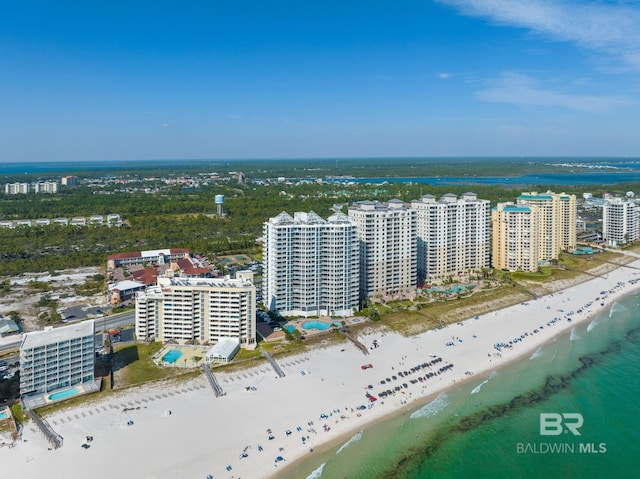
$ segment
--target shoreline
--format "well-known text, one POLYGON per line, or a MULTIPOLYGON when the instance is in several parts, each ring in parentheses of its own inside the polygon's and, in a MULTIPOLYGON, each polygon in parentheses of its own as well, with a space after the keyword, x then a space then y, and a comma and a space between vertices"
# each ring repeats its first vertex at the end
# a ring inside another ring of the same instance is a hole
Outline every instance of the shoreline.
MULTIPOLYGON (((366 433, 367 429, 396 417, 408 414, 419 409, 432 402, 442 395, 457 389, 470 382, 486 380, 494 373, 515 363, 526 359, 527 355, 532 354, 548 345, 553 343, 559 338, 569 335, 576 326, 592 322, 600 315, 611 309, 616 302, 640 292, 640 272, 636 272, 639 281, 628 290, 617 291, 609 296, 602 306, 563 325, 554 335, 543 342, 531 343, 525 348, 519 349, 517 353, 507 358, 494 367, 486 367, 470 376, 450 382, 427 396, 417 398, 412 402, 403 405, 379 417, 373 419, 360 429, 354 428, 327 442, 318 448, 318 452, 324 452, 343 445, 358 433, 366 433)), ((272 479, 277 479, 291 474, 296 467, 307 461, 307 457, 300 457, 278 473, 268 477, 272 479)), ((608 272, 606 278, 600 277, 590 279, 530 301, 537 301, 546 297, 563 294, 567 291, 580 286, 585 283, 600 279, 608 280, 608 272)), ((637 262, 640 266, 640 261, 634 261, 621 265, 613 271, 616 271, 637 262)), ((515 306, 511 306, 497 311, 509 310, 515 306)), ((463 323, 471 320, 467 319, 463 323)), ((447 325, 444 329, 452 325, 447 325)))
POLYGON ((139 386, 45 417, 65 440, 63 448, 50 452, 42 435, 28 423, 23 431, 24 441, 12 449, 0 448, 3 477, 34 477, 39 473, 55 479, 84 478, 88 467, 96 478, 114 476, 156 478, 184 477, 247 478, 276 478, 289 473, 316 452, 324 452, 344 443, 360 431, 433 401, 439 395, 474 380, 480 380, 571 331, 574 326, 594 319, 620 298, 640 291, 639 260, 609 271, 606 277, 593 278, 555 293, 409 338, 384 330, 360 333, 359 338, 370 350, 366 357, 352 345, 330 345, 278 360, 287 377, 278 379, 269 365, 260 365, 244 371, 215 374, 226 395, 216 399, 203 376, 179 384, 166 383, 139 386), (443 358, 437 365, 410 372, 408 376, 387 383, 386 379, 435 358, 443 358), (393 395, 370 403, 364 393, 370 391, 373 396, 406 382, 407 387, 393 395), (411 380, 446 364, 454 364, 453 368, 428 379, 409 384, 411 380), (117 458, 108 470, 96 470, 94 462, 111 457, 117 458), (90 449, 82 451, 80 447, 87 433, 95 437, 90 449), (493 345, 511 341, 515 344, 497 351, 493 345), (362 370, 360 365, 373 364, 371 369, 362 370), (272 430, 274 439, 268 440, 268 430, 272 430))

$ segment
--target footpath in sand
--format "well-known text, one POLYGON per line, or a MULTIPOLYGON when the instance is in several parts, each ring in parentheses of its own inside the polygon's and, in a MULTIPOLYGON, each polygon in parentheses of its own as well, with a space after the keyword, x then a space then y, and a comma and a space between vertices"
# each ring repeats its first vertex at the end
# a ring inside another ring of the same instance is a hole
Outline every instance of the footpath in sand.
POLYGON ((166 382, 134 388, 82 406, 57 412, 45 418, 64 439, 63 448, 52 451, 43 436, 29 422, 23 432, 23 441, 12 448, 0 448, 0 476, 4 479, 45 477, 49 479, 102 478, 208 478, 247 479, 276 477, 282 469, 362 430, 366 434, 367 424, 408 407, 423 404, 442 391, 470 378, 477 378, 518 357, 528 354, 574 326, 608 307, 618 298, 640 288, 640 271, 637 262, 611 271, 606 277, 593 279, 560 292, 410 338, 381 331, 359 336, 371 354, 365 355, 351 344, 316 349, 278 361, 286 376, 279 378, 269 364, 239 372, 215 374, 226 395, 216 398, 204 376, 184 382, 166 382), (82 448, 88 435, 93 437, 89 449, 82 448), (380 392, 402 388, 385 397, 380 392), (370 402, 367 393, 378 399, 370 402))

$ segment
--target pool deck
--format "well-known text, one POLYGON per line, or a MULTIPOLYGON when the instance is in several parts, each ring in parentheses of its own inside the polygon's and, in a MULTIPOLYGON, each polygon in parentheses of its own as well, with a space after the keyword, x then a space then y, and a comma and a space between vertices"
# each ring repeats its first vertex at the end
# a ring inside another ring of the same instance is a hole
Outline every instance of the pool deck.
POLYGON ((202 346, 170 344, 166 344, 163 348, 154 355, 152 359, 156 365, 168 367, 193 368, 200 367, 204 362, 206 354, 211 348, 211 346, 202 346), (170 350, 177 350, 183 353, 173 362, 169 363, 162 360, 170 350))
POLYGON ((101 379, 96 379, 91 382, 79 384, 69 387, 67 387, 45 393, 23 396, 22 401, 26 409, 33 409, 59 402, 76 397, 100 391, 101 383, 101 379), (49 399, 51 395, 62 392, 70 389, 75 389, 79 392, 56 400, 49 399))
POLYGON ((323 330, 315 329, 305 329, 302 327, 302 323, 315 321, 329 324, 334 323, 340 323, 341 325, 350 326, 368 321, 368 317, 354 316, 342 318, 301 318, 287 322, 283 327, 293 326, 304 336, 313 335, 329 331, 330 331, 331 327, 323 330))

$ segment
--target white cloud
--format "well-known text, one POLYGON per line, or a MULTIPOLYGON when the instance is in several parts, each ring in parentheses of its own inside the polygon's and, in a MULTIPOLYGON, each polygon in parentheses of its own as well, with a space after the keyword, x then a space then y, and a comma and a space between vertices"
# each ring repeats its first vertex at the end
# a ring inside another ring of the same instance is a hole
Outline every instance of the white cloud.
POLYGON ((502 24, 528 29, 544 36, 551 40, 572 42, 584 48, 613 55, 628 66, 640 70, 640 11, 635 4, 624 0, 614 0, 606 2, 598 0, 435 0, 456 8, 465 15, 483 17, 502 24))
POLYGON ((487 102, 494 102, 525 106, 557 107, 584 112, 604 112, 620 106, 628 105, 631 101, 623 97, 613 96, 600 96, 585 94, 577 94, 546 88, 534 79, 518 72, 503 72, 497 80, 488 83, 484 89, 478 90, 475 94, 477 99, 487 102))
POLYGON ((451 76, 451 74, 447 72, 441 72, 437 74, 437 77, 441 79, 449 79, 451 76))

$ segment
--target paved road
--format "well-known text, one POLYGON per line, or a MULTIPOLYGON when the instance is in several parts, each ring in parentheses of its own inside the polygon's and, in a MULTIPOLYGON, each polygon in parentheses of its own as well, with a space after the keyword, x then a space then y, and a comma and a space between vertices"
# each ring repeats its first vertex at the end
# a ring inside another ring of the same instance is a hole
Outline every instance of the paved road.
MULTIPOLYGON (((105 329, 121 328, 123 325, 132 324, 135 322, 135 315, 133 311, 119 314, 102 318, 95 319, 95 326, 97 331, 105 329)), ((22 339, 22 335, 15 337, 15 341, 0 343, 0 354, 10 351, 19 349, 22 339)))

